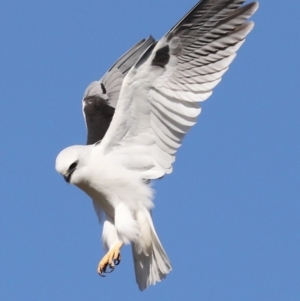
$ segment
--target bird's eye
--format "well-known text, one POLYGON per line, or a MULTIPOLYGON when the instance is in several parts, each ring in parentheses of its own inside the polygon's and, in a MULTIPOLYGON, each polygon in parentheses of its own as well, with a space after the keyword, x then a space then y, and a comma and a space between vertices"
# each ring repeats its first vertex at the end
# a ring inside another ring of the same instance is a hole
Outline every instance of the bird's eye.
POLYGON ((69 171, 73 170, 77 167, 78 161, 76 161, 69 166, 69 171))
POLYGON ((101 83, 101 86, 103 94, 106 94, 106 89, 103 83, 101 83))

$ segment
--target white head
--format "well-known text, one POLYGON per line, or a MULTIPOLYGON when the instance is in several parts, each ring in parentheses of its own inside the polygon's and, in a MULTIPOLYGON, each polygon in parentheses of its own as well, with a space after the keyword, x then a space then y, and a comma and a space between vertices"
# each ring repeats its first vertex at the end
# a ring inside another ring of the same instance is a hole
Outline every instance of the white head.
POLYGON ((56 159, 56 161, 55 168, 57 172, 61 174, 68 183, 77 184, 78 181, 74 181, 74 175, 76 172, 78 168, 79 163, 82 163, 80 159, 82 156, 86 151, 88 147, 89 146, 80 145, 76 145, 74 146, 68 147, 61 151, 58 155, 56 159))

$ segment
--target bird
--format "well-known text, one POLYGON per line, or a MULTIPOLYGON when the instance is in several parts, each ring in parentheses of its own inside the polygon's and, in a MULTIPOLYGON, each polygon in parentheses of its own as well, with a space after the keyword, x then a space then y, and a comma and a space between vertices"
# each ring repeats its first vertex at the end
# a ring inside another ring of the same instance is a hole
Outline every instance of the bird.
POLYGON ((65 148, 58 154, 55 164, 56 171, 62 175, 66 181, 82 190, 91 198, 99 220, 103 220, 102 241, 106 253, 99 263, 97 269, 100 276, 104 276, 115 269, 121 260, 121 250, 124 245, 131 245, 136 281, 141 291, 163 280, 172 269, 170 260, 156 232, 152 218, 154 191, 151 184, 153 180, 162 178, 171 173, 176 154, 185 135, 196 122, 201 110, 201 102, 209 98, 213 90, 219 83, 254 25, 253 21, 248 21, 258 8, 258 1, 245 4, 243 0, 201 0, 174 26, 159 41, 151 37, 139 42, 120 58, 100 80, 92 82, 85 91, 83 98, 83 112, 87 128, 87 145, 76 145, 65 148))

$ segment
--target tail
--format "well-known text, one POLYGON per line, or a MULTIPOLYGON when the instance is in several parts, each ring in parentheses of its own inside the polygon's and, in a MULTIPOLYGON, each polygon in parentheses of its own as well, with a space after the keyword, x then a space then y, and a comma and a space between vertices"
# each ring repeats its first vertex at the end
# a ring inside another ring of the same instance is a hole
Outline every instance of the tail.
POLYGON ((148 286, 153 285, 165 278, 166 276, 172 269, 170 261, 159 239, 154 227, 151 216, 147 209, 147 212, 143 212, 142 217, 138 218, 138 222, 142 227, 141 235, 141 239, 148 240, 148 243, 144 241, 142 244, 145 247, 141 247, 141 242, 132 243, 132 249, 134 264, 136 279, 136 281, 141 291, 148 288, 148 286))

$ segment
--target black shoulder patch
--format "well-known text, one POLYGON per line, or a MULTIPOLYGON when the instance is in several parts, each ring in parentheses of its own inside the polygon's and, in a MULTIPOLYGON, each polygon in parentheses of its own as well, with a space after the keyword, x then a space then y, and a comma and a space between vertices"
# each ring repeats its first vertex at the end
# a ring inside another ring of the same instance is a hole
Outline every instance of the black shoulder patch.
POLYGON ((148 59, 157 43, 157 41, 153 43, 143 54, 139 59, 135 66, 137 68, 138 68, 148 59))
POLYGON ((99 97, 95 96, 89 96, 84 99, 85 104, 84 109, 84 113, 86 122, 87 130, 87 145, 96 143, 97 141, 102 140, 106 133, 109 127, 114 114, 115 109, 109 106, 105 100, 99 97))
POLYGON ((156 51, 156 54, 152 62, 153 67, 154 66, 158 66, 163 68, 169 61, 170 57, 169 50, 170 50, 168 45, 165 46, 156 51))

